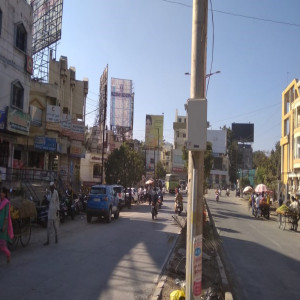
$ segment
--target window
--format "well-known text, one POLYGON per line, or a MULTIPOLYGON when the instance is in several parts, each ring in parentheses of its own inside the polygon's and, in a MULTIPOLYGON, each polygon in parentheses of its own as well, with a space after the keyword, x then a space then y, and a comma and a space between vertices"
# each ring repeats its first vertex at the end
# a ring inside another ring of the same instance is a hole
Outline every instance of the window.
POLYGON ((101 176, 101 169, 99 164, 95 164, 93 167, 93 177, 96 178, 100 178, 101 176))
POLYGON ((184 138, 186 138, 186 134, 184 132, 183 137, 184 138))
POLYGON ((24 94, 24 89, 22 85, 19 81, 16 81, 12 83, 11 92, 11 105, 16 108, 23 110, 24 94))
POLYGON ((0 8, 0 35, 1 37, 1 33, 2 29, 1 31, 2 27, 2 11, 0 8))
POLYGON ((27 33, 23 24, 21 23, 20 23, 16 25, 16 31, 15 35, 16 41, 16 47, 24 52, 26 52, 27 40, 27 33))

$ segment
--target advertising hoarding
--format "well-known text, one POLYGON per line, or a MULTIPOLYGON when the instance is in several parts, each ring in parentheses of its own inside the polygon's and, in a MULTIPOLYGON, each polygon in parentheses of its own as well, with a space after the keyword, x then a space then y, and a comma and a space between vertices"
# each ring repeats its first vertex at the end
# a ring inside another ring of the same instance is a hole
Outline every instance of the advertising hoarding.
POLYGON ((163 137, 163 124, 164 116, 162 115, 146 115, 145 139, 145 143, 146 147, 156 148, 161 146, 162 145, 163 137))
POLYGON ((235 141, 236 140, 239 142, 243 142, 250 143, 254 142, 254 124, 252 123, 232 123, 232 130, 235 141))
POLYGON ((61 39, 62 18, 63 6, 63 0, 31 0, 30 4, 31 4, 33 11, 33 16, 32 39, 32 53, 33 55, 38 52, 61 39))
POLYGON ((110 123, 111 127, 124 127, 132 129, 133 125, 133 105, 132 84, 132 80, 120 79, 115 78, 111 78, 111 94, 110 117, 110 123))

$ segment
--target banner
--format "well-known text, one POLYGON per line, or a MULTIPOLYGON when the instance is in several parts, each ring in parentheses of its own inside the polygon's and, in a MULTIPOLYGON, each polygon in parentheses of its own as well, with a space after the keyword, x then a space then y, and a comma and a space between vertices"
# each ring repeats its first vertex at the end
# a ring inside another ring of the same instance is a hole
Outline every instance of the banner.
POLYGON ((146 120, 145 139, 145 143, 146 147, 157 148, 162 146, 163 138, 163 124, 164 116, 160 115, 146 115, 146 120))

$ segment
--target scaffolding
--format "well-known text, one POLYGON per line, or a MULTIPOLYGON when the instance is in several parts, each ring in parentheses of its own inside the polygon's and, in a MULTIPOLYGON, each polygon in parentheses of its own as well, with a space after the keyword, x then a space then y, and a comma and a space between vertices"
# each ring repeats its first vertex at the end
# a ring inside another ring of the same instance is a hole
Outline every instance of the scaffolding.
POLYGON ((129 140, 133 138, 133 126, 134 104, 134 96, 132 80, 120 79, 115 78, 111 78, 111 93, 110 116, 110 128, 115 136, 117 141, 122 141, 129 140))
POLYGON ((61 38, 63 7, 63 0, 27 0, 31 5, 33 12, 32 44, 33 62, 33 79, 44 82, 48 82, 49 66, 49 59, 56 58, 56 53, 58 42, 61 38))

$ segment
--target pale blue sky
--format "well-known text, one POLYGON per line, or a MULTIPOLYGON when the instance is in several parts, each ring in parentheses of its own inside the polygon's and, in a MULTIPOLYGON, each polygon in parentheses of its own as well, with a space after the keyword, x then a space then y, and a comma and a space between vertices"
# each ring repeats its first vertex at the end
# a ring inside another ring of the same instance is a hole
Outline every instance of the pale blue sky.
MULTIPOLYGON (((176 108, 180 115, 185 115, 184 105, 190 94, 190 78, 183 73, 190 72, 191 54, 192 0, 165 1, 161 0, 64 0, 62 38, 58 47, 57 59, 62 55, 67 56, 69 66, 76 66, 76 79, 81 80, 86 76, 89 80, 89 92, 87 102, 87 113, 97 109, 100 77, 106 65, 109 65, 109 86, 111 77, 133 80, 135 94, 134 139, 145 140, 145 114, 164 114, 164 140, 173 142, 173 125, 176 108)), ((281 131, 281 93, 292 79, 298 76, 300 69, 299 51, 300 47, 300 22, 299 18, 300 0, 253 0, 249 1, 219 0, 212 1, 214 28, 213 32, 211 9, 208 18, 207 73, 210 73, 210 65, 214 51, 212 72, 219 70, 222 72, 211 77, 207 95, 208 105, 208 120, 214 130, 224 125, 229 126, 233 123, 254 123, 255 132, 253 150, 271 150, 280 139, 281 131), (299 24, 298 26, 281 24, 276 22, 299 24)), ((85 122, 90 125, 94 124, 95 113, 89 113, 85 122)), ((108 108, 111 101, 109 95, 108 108)))

